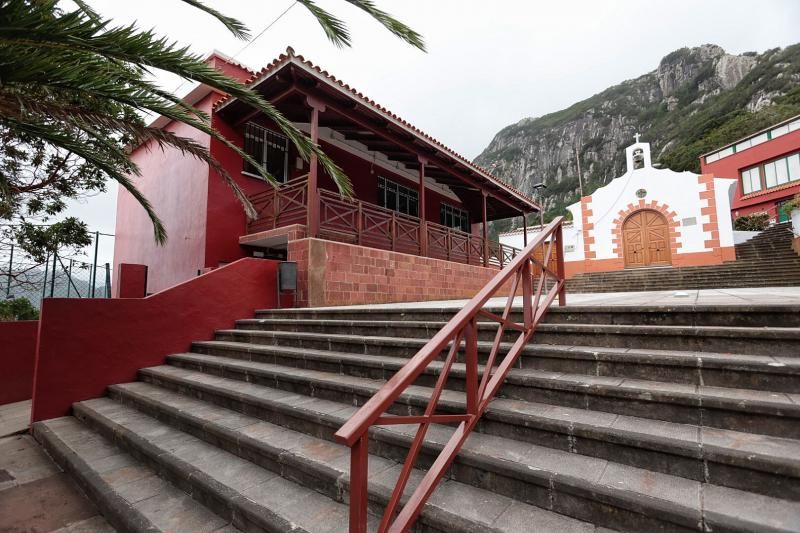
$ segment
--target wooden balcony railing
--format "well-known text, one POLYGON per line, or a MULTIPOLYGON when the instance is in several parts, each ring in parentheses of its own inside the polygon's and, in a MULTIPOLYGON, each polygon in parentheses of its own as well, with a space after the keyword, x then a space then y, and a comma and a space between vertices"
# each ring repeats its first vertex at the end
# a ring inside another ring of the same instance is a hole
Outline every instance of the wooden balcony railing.
POLYGON ((308 176, 304 175, 287 182, 280 187, 272 189, 250 196, 250 200, 255 208, 258 215, 256 219, 248 223, 248 233, 254 233, 295 224, 305 224, 307 217, 307 184, 308 176))
POLYGON ((367 524, 369 429, 373 426, 403 424, 418 426, 395 486, 386 506, 378 532, 406 532, 412 525, 502 384, 554 299, 558 296, 560 305, 565 305, 565 284, 563 254, 556 255, 555 268, 551 268, 554 250, 562 250, 562 217, 558 217, 537 234, 531 243, 515 257, 404 366, 336 432, 335 439, 351 448, 350 477, 350 533, 365 533, 367 524), (449 439, 401 508, 399 507, 417 459, 424 446, 426 432, 432 424, 456 425, 449 439), (407 415, 407 406, 394 406, 395 402, 416 380, 429 365, 441 355, 445 357, 424 414, 407 415), (440 398, 456 359, 462 356, 465 363, 457 375, 464 380, 463 407, 443 407, 443 412, 438 411, 440 398), (485 365, 478 365, 478 319, 497 323, 496 335, 485 365), (491 298, 504 292, 504 287, 509 287, 508 297, 500 314, 483 308, 491 298), (521 295, 522 322, 513 320, 512 310, 518 291, 521 295), (516 337, 509 349, 505 343, 508 332, 516 337))
MULTIPOLYGON (((403 214, 358 200, 347 199, 331 191, 319 189, 319 230, 321 238, 415 255, 422 255, 425 250, 430 257, 468 264, 503 267, 512 261, 521 250, 496 242, 490 242, 488 246, 488 256, 484 258, 483 238, 455 229, 429 222, 422 223, 421 219, 403 214)), ((253 195, 250 199, 258 213, 258 218, 248 224, 248 234, 290 225, 306 223, 308 206, 307 175, 288 182, 281 187, 253 195)))

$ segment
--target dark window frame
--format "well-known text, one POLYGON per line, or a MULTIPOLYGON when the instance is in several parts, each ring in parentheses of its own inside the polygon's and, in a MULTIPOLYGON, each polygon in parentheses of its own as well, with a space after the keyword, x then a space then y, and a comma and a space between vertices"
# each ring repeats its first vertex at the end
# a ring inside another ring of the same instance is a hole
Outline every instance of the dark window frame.
POLYGON ((387 209, 412 217, 419 218, 419 194, 417 190, 408 187, 394 181, 383 176, 378 176, 377 181, 377 192, 378 206, 387 209))
POLYGON ((470 233, 470 221, 469 212, 459 207, 446 203, 442 203, 440 209, 440 224, 449 228, 458 230, 466 233, 470 233))
MULTIPOLYGON (((289 178, 289 160, 290 146, 288 137, 256 123, 248 122, 245 127, 244 138, 244 151, 269 171, 279 183, 285 183, 289 178), (274 161, 271 157, 279 157, 279 161, 274 161)), ((242 174, 260 177, 256 170, 244 159, 242 174)))

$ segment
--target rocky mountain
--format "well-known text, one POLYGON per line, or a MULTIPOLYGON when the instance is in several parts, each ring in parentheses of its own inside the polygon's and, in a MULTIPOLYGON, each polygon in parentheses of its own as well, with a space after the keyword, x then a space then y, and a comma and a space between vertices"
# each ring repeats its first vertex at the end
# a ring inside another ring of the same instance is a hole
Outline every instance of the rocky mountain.
POLYGON ((568 108, 537 118, 526 118, 501 130, 474 161, 533 197, 533 185, 544 182, 547 187, 542 195, 548 218, 565 212, 564 207, 579 199, 578 159, 583 177, 584 195, 624 173, 624 147, 632 143, 635 132, 652 145, 654 162, 675 170, 699 170, 698 155, 800 113, 800 44, 770 50, 763 53, 728 54, 721 47, 709 44, 693 48, 682 48, 665 56, 656 69, 635 79, 622 82, 568 108))

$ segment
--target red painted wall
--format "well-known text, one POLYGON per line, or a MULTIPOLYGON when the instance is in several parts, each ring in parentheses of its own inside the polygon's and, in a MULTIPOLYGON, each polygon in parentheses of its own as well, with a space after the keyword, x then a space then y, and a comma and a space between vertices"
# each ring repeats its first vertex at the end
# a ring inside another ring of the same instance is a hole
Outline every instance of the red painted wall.
POLYGON ((32 395, 37 336, 39 321, 12 321, 10 322, 0 322, 0 339, 2 339, 2 350, 0 354, 0 405, 30 399, 32 395))
POLYGON ((739 179, 732 207, 732 213, 734 217, 772 209, 769 213, 775 218, 774 206, 777 201, 790 198, 800 192, 800 181, 787 188, 772 191, 764 190, 742 199, 741 171, 748 168, 789 154, 800 150, 800 129, 789 133, 708 164, 702 156, 700 160, 702 174, 711 173, 719 177, 739 179))
MULTIPOLYGON (((151 142, 134 149, 132 160, 140 167, 141 176, 133 177, 135 183, 153 205, 156 212, 163 221, 168 232, 168 241, 165 246, 158 246, 153 239, 152 225, 144 211, 128 193, 121 189, 118 193, 114 266, 114 286, 118 283, 118 265, 122 263, 144 264, 150 267, 149 291, 159 291, 196 276, 207 264, 205 260, 207 212, 207 204, 210 188, 217 195, 217 187, 209 187, 209 166, 172 148, 162 150, 151 142)), ((252 73, 214 53, 208 59, 209 64, 241 82, 248 79, 252 73)), ((165 128, 180 136, 189 138, 206 147, 210 147, 210 136, 182 124, 171 123, 165 128)), ((194 105, 205 113, 211 113, 213 103, 222 97, 219 93, 211 92, 194 105)), ((236 242, 238 234, 228 238, 236 242)), ((242 256, 238 254, 228 258, 232 260, 242 256)))
POLYGON ((255 309, 276 307, 277 262, 250 258, 246 258, 143 299, 45 299, 42 306, 38 353, 35 370, 32 421, 67 415, 73 402, 103 396, 107 385, 135 380, 138 369, 163 363, 166 355, 187 350, 193 340, 213 339, 214 330, 233 326, 236 319, 252 316, 255 309))
POLYGON ((148 267, 145 265, 140 265, 123 263, 118 265, 117 282, 114 287, 115 298, 144 298, 147 294, 147 283, 148 267))
MULTIPOLYGON (((153 235, 152 224, 144 211, 128 192, 120 189, 118 194, 114 261, 115 285, 120 263, 146 264, 150 269, 149 290, 156 292, 196 276, 205 265, 204 258, 207 199, 208 191, 208 165, 171 148, 162 150, 148 143, 133 151, 132 159, 140 167, 142 175, 134 178, 134 182, 152 204, 155 211, 164 222, 168 235, 168 242, 163 246, 156 245, 153 235)), ((204 146, 209 146, 210 137, 185 125, 172 123, 166 129, 181 136, 190 138, 204 146)), ((209 96, 198 104, 198 108, 210 113, 213 98, 209 96)))

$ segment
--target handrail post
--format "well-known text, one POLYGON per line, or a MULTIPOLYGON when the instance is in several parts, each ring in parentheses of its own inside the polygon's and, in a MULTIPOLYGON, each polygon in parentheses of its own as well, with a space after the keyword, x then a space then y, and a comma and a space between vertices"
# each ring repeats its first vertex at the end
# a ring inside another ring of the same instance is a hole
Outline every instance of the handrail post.
POLYGON ((561 286, 558 294, 559 306, 566 306, 566 283, 565 274, 563 237, 562 224, 559 224, 556 230, 556 235, 555 250, 557 266, 557 271, 559 282, 561 282, 561 286))
POLYGON ((396 213, 393 210, 391 220, 391 232, 390 236, 391 242, 391 250, 394 251, 396 250, 396 213))
POLYGON ((366 533, 367 519, 368 493, 367 489, 368 471, 368 432, 364 432, 353 445, 351 449, 350 480, 349 533, 366 533))
POLYGON ((478 352, 477 344, 478 340, 477 327, 477 318, 475 315, 466 326, 465 345, 465 361, 466 379, 465 386, 467 409, 467 414, 477 415, 478 407, 478 352))
POLYGON ((278 218, 280 213, 279 208, 279 203, 280 197, 278 188, 274 188, 272 192, 273 200, 273 229, 278 228, 278 218))
POLYGON ((533 323, 533 313, 536 311, 532 309, 532 284, 531 261, 530 257, 527 257, 521 270, 523 299, 523 312, 524 328, 527 329, 531 328, 533 323))
POLYGON ((357 244, 361 245, 362 241, 363 221, 362 223, 363 213, 363 202, 357 201, 358 208, 357 213, 356 229, 357 235, 357 244))

